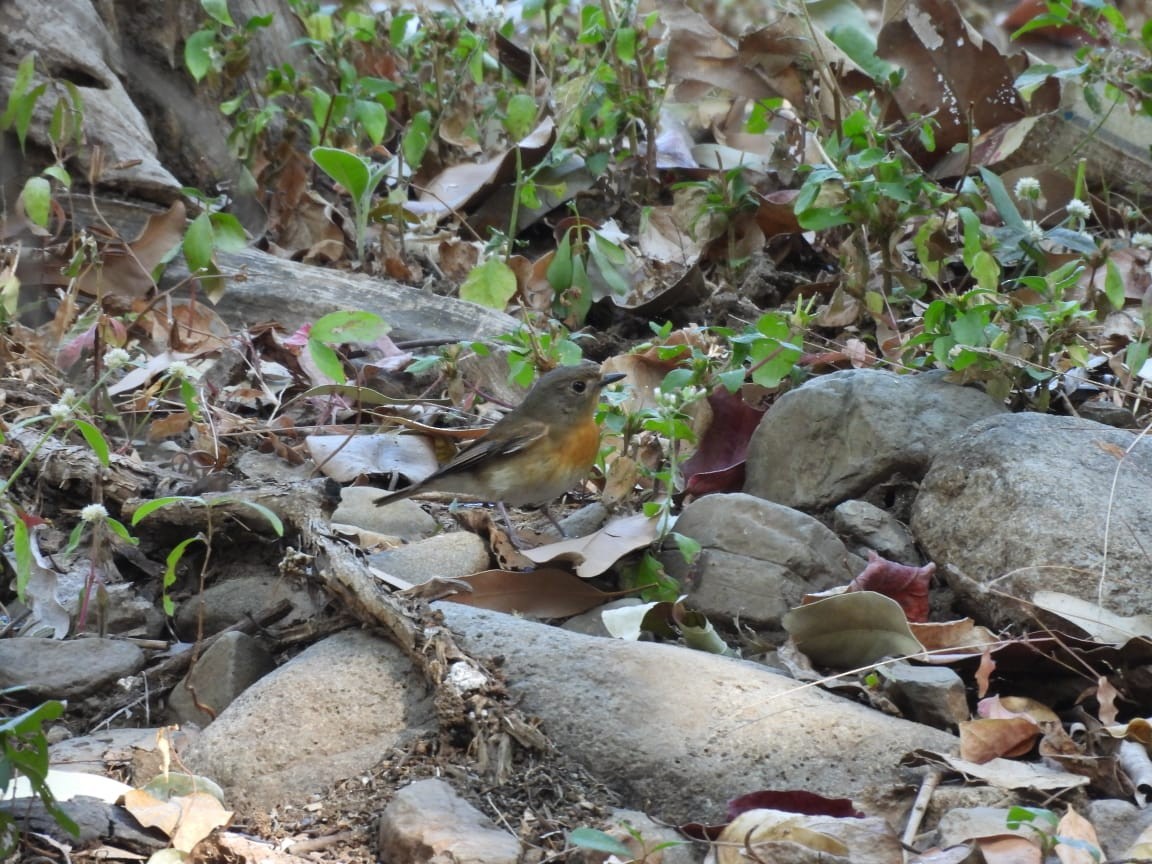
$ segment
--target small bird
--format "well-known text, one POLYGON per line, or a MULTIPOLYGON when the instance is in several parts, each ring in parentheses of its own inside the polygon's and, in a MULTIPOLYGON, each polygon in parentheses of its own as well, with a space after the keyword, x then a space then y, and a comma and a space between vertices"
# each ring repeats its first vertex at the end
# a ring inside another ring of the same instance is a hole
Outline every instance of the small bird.
POLYGON ((599 365, 587 363, 578 366, 560 367, 542 376, 520 405, 496 422, 486 433, 458 453, 451 461, 419 483, 373 500, 377 507, 424 492, 445 492, 472 496, 504 505, 545 505, 564 494, 586 476, 598 453, 601 433, 594 417, 602 388, 627 376, 622 373, 602 374, 599 365))

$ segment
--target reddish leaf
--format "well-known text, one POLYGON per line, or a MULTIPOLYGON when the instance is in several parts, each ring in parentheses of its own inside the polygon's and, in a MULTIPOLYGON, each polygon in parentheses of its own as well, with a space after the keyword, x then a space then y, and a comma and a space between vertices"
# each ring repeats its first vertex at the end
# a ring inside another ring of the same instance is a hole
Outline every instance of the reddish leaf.
POLYGON ((830 798, 803 790, 761 790, 756 792, 746 794, 730 800, 727 806, 727 818, 732 821, 745 812, 758 809, 770 809, 807 815, 821 815, 837 818, 864 818, 865 814, 854 809, 852 800, 847 798, 830 798))
POLYGON ((713 419, 696 452, 684 465, 688 494, 698 496, 714 492, 741 490, 744 479, 744 465, 749 441, 765 411, 750 406, 739 393, 733 394, 725 388, 719 388, 708 397, 713 419))
POLYGON ((849 591, 874 591, 897 601, 904 610, 909 621, 922 622, 927 620, 929 609, 928 595, 930 582, 936 568, 934 563, 919 567, 900 564, 883 558, 871 551, 868 566, 849 585, 849 591))

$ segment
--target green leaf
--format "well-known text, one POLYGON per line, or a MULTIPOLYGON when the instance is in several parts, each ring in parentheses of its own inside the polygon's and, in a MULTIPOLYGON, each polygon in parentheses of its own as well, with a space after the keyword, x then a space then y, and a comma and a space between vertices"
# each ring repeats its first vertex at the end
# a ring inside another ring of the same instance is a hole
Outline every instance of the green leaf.
POLYGON ((431 111, 423 110, 414 115, 408 129, 401 140, 401 148, 406 164, 413 169, 419 168, 431 140, 431 111))
POLYGON ((1007 226, 1021 232, 1027 233, 1023 218, 1000 178, 995 174, 983 166, 979 166, 979 171, 988 189, 990 197, 994 205, 1007 226))
POLYGON ((356 155, 337 148, 317 147, 311 151, 311 158, 329 177, 339 184, 356 200, 360 200, 369 187, 369 170, 365 160, 356 155))
POLYGON ((852 26, 834 26, 827 31, 827 36, 838 47, 866 74, 876 82, 886 82, 897 68, 877 56, 875 39, 870 35, 852 26))
POLYGON ((673 531, 670 536, 675 543, 679 551, 685 562, 690 564, 694 562, 702 550, 702 546, 700 542, 694 538, 673 531))
POLYGON ((325 315, 314 323, 309 333, 310 338, 319 340, 326 343, 340 344, 353 342, 358 343, 371 343, 388 333, 390 328, 381 316, 370 312, 342 310, 325 315))
POLYGON ((1125 289, 1124 282, 1118 267, 1112 259, 1108 259, 1106 263, 1105 286, 1105 295, 1115 310, 1122 309, 1125 303, 1125 289))
POLYGON ((282 521, 274 511, 264 505, 248 500, 237 498, 233 498, 229 497, 216 498, 216 502, 229 501, 233 503, 242 505, 257 512, 265 518, 278 536, 282 537, 284 534, 284 527, 282 521))
POLYGON ((339 383, 345 382, 347 378, 342 362, 338 354, 330 347, 320 340, 313 338, 309 338, 307 343, 310 355, 318 370, 327 377, 339 383))
POLYGON ((136 526, 149 515, 159 509, 177 504, 193 504, 206 505, 205 499, 197 496, 169 496, 150 500, 142 504, 133 514, 130 525, 136 526))
POLYGON ((202 534, 184 540, 171 550, 166 559, 166 568, 163 578, 162 603, 166 617, 172 617, 175 613, 175 604, 167 590, 176 583, 177 577, 176 569, 180 562, 187 547, 194 542, 202 542, 206 545, 206 540, 202 534))
POLYGON ((45 168, 41 173, 59 182, 65 189, 71 188, 72 178, 69 172, 62 165, 53 165, 45 168))
POLYGON ((239 221, 233 214, 217 212, 210 215, 213 237, 214 248, 226 252, 238 252, 247 248, 249 244, 248 235, 239 221))
POLYGON ((25 184, 21 195, 25 212, 30 220, 35 224, 42 227, 47 227, 51 208, 51 185, 45 177, 37 176, 28 179, 25 184))
POLYGON ((192 34, 184 43, 184 58, 186 67, 196 82, 201 81, 214 66, 214 50, 216 42, 216 35, 214 31, 206 29, 192 34))
POLYGON ((221 24, 230 27, 235 27, 234 21, 230 15, 227 3, 227 0, 201 0, 201 5, 205 12, 213 19, 221 24))
POLYGON ((13 542, 16 564, 16 584, 17 598, 23 602, 25 589, 30 579, 33 556, 31 545, 31 535, 28 527, 24 520, 18 516, 13 523, 13 542))
POLYGON ((623 860, 630 861, 635 857, 632 851, 623 843, 602 831, 590 828, 582 827, 571 831, 568 836, 569 844, 576 847, 618 856, 623 860))
POLYGON ((515 274, 501 259, 493 257, 473 268, 459 290, 461 299, 494 309, 502 310, 516 293, 517 283, 515 274))
POLYGON ((360 99, 355 102, 354 112, 356 120, 362 127, 369 140, 375 145, 380 145, 387 130, 388 120, 388 115, 384 106, 374 100, 360 99))
POLYGON ((213 241, 213 231, 210 216, 207 212, 203 212, 194 220, 188 228, 183 241, 182 248, 189 270, 194 274, 207 269, 212 263, 213 241))
POLYGON ((531 131, 535 122, 538 109, 536 100, 524 93, 517 93, 509 100, 506 115, 504 121, 504 126, 513 140, 518 141, 526 137, 531 131))
POLYGON ((113 533, 132 545, 139 545, 139 540, 131 535, 127 528, 118 520, 108 517, 105 521, 105 523, 113 533))
POLYGON ((637 39, 637 30, 632 27, 620 27, 616 33, 615 46, 617 56, 621 62, 630 64, 634 62, 636 57, 637 39))
POLYGON ((85 440, 100 462, 102 466, 108 467, 110 462, 110 452, 108 444, 101 431, 92 424, 86 421, 77 419, 74 423, 76 427, 81 433, 85 440))

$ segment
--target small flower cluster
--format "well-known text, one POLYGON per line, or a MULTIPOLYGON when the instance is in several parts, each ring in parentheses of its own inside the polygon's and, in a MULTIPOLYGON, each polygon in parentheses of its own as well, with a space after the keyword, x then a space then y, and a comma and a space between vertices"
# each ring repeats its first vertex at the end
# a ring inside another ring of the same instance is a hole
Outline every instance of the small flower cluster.
POLYGON ((74 412, 78 399, 76 392, 73 388, 66 388, 61 395, 59 401, 49 407, 49 413, 52 418, 57 421, 63 421, 71 417, 74 412))
POLYGON ((1038 201, 1041 195, 1041 185, 1037 178, 1029 176, 1025 176, 1018 179, 1014 187, 1015 196, 1021 200, 1038 201))
POLYGON ((132 358, 128 351, 123 348, 116 347, 108 350, 103 357, 103 363, 106 369, 110 371, 116 371, 132 364, 133 362, 132 358))
POLYGON ((655 388, 653 392, 654 398, 660 406, 677 410, 702 398, 706 392, 701 386, 688 385, 675 390, 665 391, 660 388, 655 388))
POLYGON ((108 513, 105 507, 101 504, 97 503, 86 505, 81 511, 80 516, 83 522, 92 523, 102 522, 107 519, 108 513))
POLYGON ((194 380, 199 377, 199 372, 191 367, 186 361, 180 360, 174 360, 168 366, 166 372, 167 376, 172 380, 194 380))

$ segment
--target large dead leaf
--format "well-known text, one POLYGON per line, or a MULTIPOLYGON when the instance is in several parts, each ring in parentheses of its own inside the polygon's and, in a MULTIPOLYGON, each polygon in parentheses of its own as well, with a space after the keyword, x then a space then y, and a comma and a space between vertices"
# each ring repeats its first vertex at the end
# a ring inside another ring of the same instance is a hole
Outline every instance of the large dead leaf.
POLYGON ((923 165, 930 166, 951 152, 956 145, 966 144, 977 130, 982 133, 1019 120, 1030 112, 1016 90, 1014 81, 1027 65, 1025 56, 1006 57, 962 17, 953 0, 900 0, 885 4, 885 21, 877 40, 877 55, 904 70, 905 74, 892 95, 904 116, 932 115, 937 124, 935 149, 930 153, 911 141, 907 144, 923 165))
POLYGON ((460 604, 536 618, 566 618, 595 608, 632 592, 602 592, 567 571, 549 568, 526 572, 499 570, 488 570, 454 580, 470 587, 472 591, 456 593, 443 599, 460 604))
POLYGON ((524 551, 525 557, 538 564, 562 561, 571 562, 575 565, 576 573, 580 578, 591 578, 607 571, 622 557, 632 551, 649 546, 656 538, 659 519, 638 515, 613 519, 599 531, 585 537, 574 538, 524 551))
POLYGON ((1083 630, 1091 637, 1102 642, 1120 644, 1137 637, 1152 638, 1152 615, 1123 616, 1108 611, 1089 601, 1063 593, 1051 591, 1037 591, 1031 600, 1037 607, 1060 617, 1083 630))
POLYGON ((978 779, 990 785, 1005 789, 1027 789, 1042 791, 1071 789, 1089 784, 1089 777, 1058 770, 1039 763, 1029 763, 999 758, 980 764, 949 754, 943 754, 925 750, 918 750, 903 759, 902 763, 917 765, 928 764, 946 767, 967 777, 978 779))
POLYGON ((800 650, 816 664, 836 668, 857 668, 869 665, 883 658, 918 656, 924 649, 911 633, 903 610, 894 600, 874 592, 853 592, 831 597, 793 609, 783 617, 782 624, 800 650))
POLYGON ((432 445, 422 436, 406 435, 376 434, 347 436, 332 435, 308 436, 305 440, 311 455, 323 474, 344 484, 361 477, 386 474, 400 474, 414 484, 433 474, 439 466, 432 445))
POLYGON ((142 790, 133 790, 124 796, 123 805, 144 827, 155 827, 168 835, 174 848, 180 851, 189 852, 215 829, 228 824, 233 814, 223 808, 219 801, 211 794, 199 792, 162 801, 142 790))
POLYGON ((983 765, 995 758, 1021 756, 1030 751, 1041 734, 1041 730, 1035 722, 1025 717, 998 719, 980 719, 961 722, 959 726, 961 758, 983 765))

